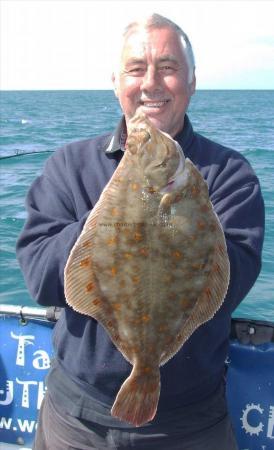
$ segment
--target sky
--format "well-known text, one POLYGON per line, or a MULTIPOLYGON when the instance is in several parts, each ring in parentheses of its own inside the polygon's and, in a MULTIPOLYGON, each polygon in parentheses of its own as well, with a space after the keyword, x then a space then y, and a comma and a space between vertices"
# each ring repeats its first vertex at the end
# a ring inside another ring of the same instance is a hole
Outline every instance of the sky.
POLYGON ((197 89, 274 89, 274 1, 257 0, 214 0, 140 1, 74 0, 0 0, 0 64, 0 90, 105 89, 112 89, 111 76, 114 65, 113 50, 125 25, 143 13, 157 12, 176 22, 188 34, 193 46, 196 62, 197 89))

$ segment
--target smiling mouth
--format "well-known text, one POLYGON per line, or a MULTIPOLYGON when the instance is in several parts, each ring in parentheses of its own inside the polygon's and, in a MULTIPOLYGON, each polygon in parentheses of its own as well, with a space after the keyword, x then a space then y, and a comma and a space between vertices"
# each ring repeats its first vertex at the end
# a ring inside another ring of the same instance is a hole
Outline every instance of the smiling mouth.
POLYGON ((163 100, 161 101, 140 101, 140 105, 143 106, 150 108, 158 108, 163 106, 169 102, 169 100, 163 100))

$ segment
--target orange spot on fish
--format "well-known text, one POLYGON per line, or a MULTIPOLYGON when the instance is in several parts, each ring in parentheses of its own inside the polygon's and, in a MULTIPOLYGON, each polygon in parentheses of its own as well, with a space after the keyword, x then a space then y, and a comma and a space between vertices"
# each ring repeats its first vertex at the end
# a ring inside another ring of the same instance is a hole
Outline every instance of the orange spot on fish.
POLYGON ((205 222, 201 221, 198 221, 197 224, 197 228, 202 231, 205 230, 206 226, 205 222))
POLYGON ((133 255, 131 253, 127 252, 125 254, 124 252, 124 257, 127 259, 132 259, 133 257, 133 255))
POLYGON ((173 257, 178 260, 181 259, 183 255, 182 252, 181 252, 178 250, 172 252, 172 257, 173 257))
POLYGON ((117 269, 114 265, 111 269, 111 274, 112 276, 116 276, 117 272, 117 269))
POLYGON ((111 215, 113 216, 117 216, 119 212, 117 208, 113 207, 111 210, 111 215))
POLYGON ((139 251, 140 254, 146 257, 147 257, 149 253, 147 248, 145 246, 143 249, 142 247, 139 251))
POLYGON ((141 233, 137 232, 135 233, 134 234, 134 240, 138 242, 142 240, 143 239, 143 235, 141 233))
POLYGON ((194 195, 194 197, 198 195, 200 191, 199 187, 197 185, 193 185, 191 188, 191 193, 193 197, 194 195))
POLYGON ((142 322, 146 323, 150 321, 151 320, 150 316, 145 314, 146 315, 143 315, 141 319, 142 321, 142 322))
POLYGON ((129 227, 123 227, 119 229, 120 231, 121 232, 127 237, 131 236, 131 231, 129 227))
POLYGON ((103 302, 99 299, 97 298, 93 300, 92 303, 96 306, 100 306, 102 303, 103 302))
POLYGON ((116 311, 120 311, 121 309, 121 303, 115 303, 112 305, 114 310, 116 311))
POLYGON ((157 193, 156 192, 156 191, 154 187, 153 186, 149 186, 148 188, 148 192, 151 194, 157 193))
POLYGON ((132 276, 132 279, 133 283, 137 283, 136 284, 140 282, 140 277, 136 276, 132 276))
POLYGON ((146 367, 143 368, 143 372, 147 374, 150 373, 151 373, 152 370, 151 367, 146 366, 146 367))
POLYGON ((117 243, 117 237, 111 237, 113 238, 109 238, 107 241, 107 245, 109 246, 113 245, 117 243))
POLYGON ((140 185, 137 183, 132 183, 131 185, 131 189, 134 191, 138 191, 140 189, 140 185))
POLYGON ((90 282, 86 285, 86 292, 91 292, 94 288, 94 283, 90 282))
POLYGON ((82 260, 81 259, 80 264, 79 262, 80 267, 88 267, 90 264, 90 258, 86 258, 82 260))

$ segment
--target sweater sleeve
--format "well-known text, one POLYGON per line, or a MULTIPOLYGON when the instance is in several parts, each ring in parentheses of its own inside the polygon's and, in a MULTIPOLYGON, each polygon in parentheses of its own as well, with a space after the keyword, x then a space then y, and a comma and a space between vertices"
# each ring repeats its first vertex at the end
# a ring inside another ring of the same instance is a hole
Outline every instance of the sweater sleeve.
POLYGON ((70 251, 81 231, 89 213, 88 210, 79 220, 77 217, 72 196, 69 191, 64 168, 60 162, 61 158, 55 157, 49 160, 42 175, 35 180, 30 188, 26 198, 27 220, 17 242, 16 248, 18 260, 25 279, 26 285, 33 299, 43 306, 59 306, 64 307, 66 304, 64 294, 64 268, 70 251))
MULTIPOLYGON (((261 266, 261 258, 264 235, 264 205, 259 182, 248 162, 240 155, 235 152, 224 164, 219 166, 219 173, 213 175, 214 181, 212 184, 209 176, 209 183, 211 186, 211 199, 215 210, 220 220, 224 230, 230 263, 230 283, 226 298, 225 305, 228 309, 230 313, 235 309, 248 293, 254 284, 260 272, 261 266)), ((214 166, 212 170, 214 173, 214 166)))

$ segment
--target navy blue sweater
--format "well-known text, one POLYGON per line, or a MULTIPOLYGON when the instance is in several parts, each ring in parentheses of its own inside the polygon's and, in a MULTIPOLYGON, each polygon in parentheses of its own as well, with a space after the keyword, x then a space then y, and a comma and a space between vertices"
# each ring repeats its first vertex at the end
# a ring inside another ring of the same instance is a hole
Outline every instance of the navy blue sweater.
MULTIPOLYGON (((81 231, 90 211, 96 203, 104 187, 112 175, 123 155, 121 150, 111 153, 105 152, 113 135, 107 134, 96 138, 70 144, 58 150, 47 160, 43 173, 32 184, 26 199, 28 218, 17 243, 17 254, 30 294, 41 305, 48 306, 53 305, 65 307, 55 328, 54 337, 57 364, 62 368, 64 376, 76 385, 80 392, 110 407, 122 383, 131 371, 131 366, 114 346, 104 329, 93 319, 75 312, 67 306, 64 296, 64 267, 70 251, 81 231)), ((184 129, 175 138, 183 149, 186 157, 190 158, 202 174, 208 185, 211 200, 222 224, 226 238, 231 268, 231 279, 226 299, 214 318, 198 328, 182 348, 161 370, 161 392, 158 413, 202 400, 214 391, 222 379, 227 352, 231 313, 243 299, 255 282, 261 268, 261 254, 264 231, 264 207, 258 180, 248 162, 239 153, 215 143, 194 132, 186 115, 184 129)), ((90 415, 82 408, 74 414, 89 419, 90 415)), ((56 383, 62 392, 62 377, 56 376, 56 383)), ((63 398, 70 396, 63 387, 63 398)))

